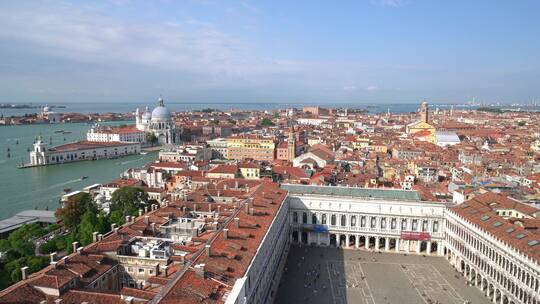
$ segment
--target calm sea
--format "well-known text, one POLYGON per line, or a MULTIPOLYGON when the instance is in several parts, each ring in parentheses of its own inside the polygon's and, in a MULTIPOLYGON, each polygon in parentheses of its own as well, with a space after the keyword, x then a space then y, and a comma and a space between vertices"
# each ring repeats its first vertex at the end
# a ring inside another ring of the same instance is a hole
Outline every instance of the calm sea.
POLYGON ((150 153, 146 155, 134 155, 117 159, 80 162, 41 167, 21 169, 16 168, 20 163, 29 161, 28 150, 32 148, 32 144, 37 136, 41 135, 44 141, 52 146, 84 139, 89 125, 84 123, 69 123, 65 124, 54 124, 11 126, 0 126, 0 219, 6 218, 24 210, 33 209, 45 209, 54 210, 59 206, 58 202, 65 189, 70 189, 74 191, 93 184, 107 182, 119 177, 126 169, 143 165, 156 159, 157 153, 150 153), (66 134, 55 132, 65 130, 66 134), (81 176, 89 176, 82 181, 81 176))
MULTIPOLYGON (((225 111, 233 109, 250 110, 268 110, 290 108, 301 108, 306 104, 296 103, 215 103, 210 104, 198 103, 182 103, 166 102, 167 109, 177 112, 199 110, 207 108, 219 109, 225 111)), ((64 108, 53 108, 53 111, 60 112, 95 113, 104 113, 108 112, 119 113, 133 112, 137 108, 144 109, 147 105, 151 111, 156 105, 155 103, 73 103, 69 104, 57 103, 49 106, 61 106, 64 108)), ((372 104, 345 103, 341 104, 319 104, 319 106, 337 108, 335 107, 365 109, 372 113, 377 113, 390 111, 394 113, 399 113, 414 112, 419 108, 419 103, 411 104, 398 104, 394 103, 382 104, 372 104)), ((5 109, 0 109, 0 113, 8 117, 36 113, 40 112, 39 108, 23 109, 5 109)), ((451 107, 448 105, 435 105, 431 108, 438 107, 442 109, 451 107)), ((464 106, 456 106, 457 109, 464 106)))

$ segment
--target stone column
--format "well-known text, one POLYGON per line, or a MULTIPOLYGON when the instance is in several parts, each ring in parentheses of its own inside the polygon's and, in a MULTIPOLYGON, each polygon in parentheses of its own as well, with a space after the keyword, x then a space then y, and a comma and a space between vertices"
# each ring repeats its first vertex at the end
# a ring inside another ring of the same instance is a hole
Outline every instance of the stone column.
POLYGON ((350 235, 348 234, 345 235, 345 239, 346 245, 345 243, 345 248, 349 248, 350 240, 350 235))
POLYGON ((390 244, 390 240, 387 236, 385 239, 385 251, 389 251, 390 247, 389 248, 390 244))
POLYGON ((355 235, 355 247, 357 250, 360 246, 359 239, 360 236, 359 235, 355 235))
POLYGON ((368 250, 369 248, 369 236, 365 236, 365 249, 368 250))
POLYGON ((336 247, 339 247, 340 245, 340 234, 336 234, 336 247))
POLYGON ((380 239, 379 237, 375 237, 375 250, 378 251, 379 251, 380 239))
POLYGON ((395 251, 398 252, 400 251, 400 240, 401 239, 397 238, 395 244, 395 251))
POLYGON ((430 240, 428 243, 427 241, 427 245, 426 252, 427 254, 431 254, 431 246, 432 244, 430 240))

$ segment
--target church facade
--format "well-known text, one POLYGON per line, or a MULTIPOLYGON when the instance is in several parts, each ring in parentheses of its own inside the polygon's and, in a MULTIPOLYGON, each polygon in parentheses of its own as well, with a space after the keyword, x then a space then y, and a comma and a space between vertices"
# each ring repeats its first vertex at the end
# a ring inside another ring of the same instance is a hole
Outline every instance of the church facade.
POLYGON ((421 137, 425 138, 427 142, 436 143, 436 130, 434 126, 429 123, 429 110, 427 102, 424 101, 421 105, 419 112, 420 112, 420 120, 414 122, 407 125, 407 133, 414 136, 421 137))
POLYGON ((146 133, 153 134, 157 139, 158 144, 163 145, 167 145, 179 143, 181 130, 176 127, 175 123, 172 119, 169 110, 165 107, 163 99, 161 96, 158 100, 158 104, 156 108, 155 107, 151 113, 147 106, 145 110, 142 114, 137 107, 135 115, 136 117, 136 128, 146 133))

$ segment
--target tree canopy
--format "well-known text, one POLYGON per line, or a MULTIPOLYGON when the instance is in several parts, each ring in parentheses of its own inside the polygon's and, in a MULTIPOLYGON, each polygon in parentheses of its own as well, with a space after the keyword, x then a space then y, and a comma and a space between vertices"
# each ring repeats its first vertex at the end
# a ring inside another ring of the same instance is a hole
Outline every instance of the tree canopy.
POLYGON ((273 121, 267 118, 265 118, 261 121, 261 125, 264 126, 274 126, 274 123, 272 122, 273 121))
POLYGON ((111 199, 111 204, 110 206, 111 212, 118 211, 124 216, 129 215, 137 215, 139 209, 144 209, 144 207, 149 207, 148 194, 142 189, 136 187, 129 186, 123 187, 113 192, 111 199))
POLYGON ((81 192, 71 197, 68 201, 64 203, 63 207, 58 209, 55 214, 57 218, 61 219, 63 222, 65 227, 69 229, 73 229, 80 223, 82 216, 87 210, 91 210, 92 212, 97 213, 97 207, 94 203, 89 193, 81 192))

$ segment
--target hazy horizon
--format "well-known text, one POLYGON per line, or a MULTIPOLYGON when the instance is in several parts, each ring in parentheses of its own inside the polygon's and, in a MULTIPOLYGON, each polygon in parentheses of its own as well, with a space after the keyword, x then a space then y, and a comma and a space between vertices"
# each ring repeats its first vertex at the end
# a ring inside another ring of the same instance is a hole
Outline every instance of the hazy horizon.
POLYGON ((334 2, 302 1, 233 1, 197 0, 175 1, 102 0, 89 3, 84 1, 17 1, 0 1, 0 92, 0 103, 60 104, 65 103, 152 103, 161 94, 170 103, 379 104, 412 104, 427 99, 430 104, 460 104, 473 100, 483 103, 525 103, 540 99, 540 32, 540 1, 479 1, 371 0, 334 2))

